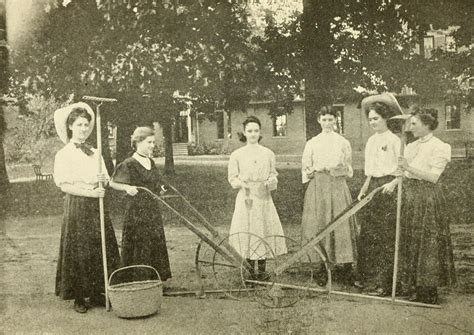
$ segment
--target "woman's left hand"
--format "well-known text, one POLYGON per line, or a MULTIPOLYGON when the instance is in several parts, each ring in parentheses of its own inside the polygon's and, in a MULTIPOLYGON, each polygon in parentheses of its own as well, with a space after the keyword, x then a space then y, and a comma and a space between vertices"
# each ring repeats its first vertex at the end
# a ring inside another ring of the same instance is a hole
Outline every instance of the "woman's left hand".
POLYGON ((408 163, 406 159, 407 158, 401 157, 399 157, 398 160, 398 167, 403 170, 406 171, 409 167, 408 163))
POLYGON ((97 177, 97 181, 100 182, 104 183, 104 184, 108 183, 108 178, 107 174, 98 174, 97 177))

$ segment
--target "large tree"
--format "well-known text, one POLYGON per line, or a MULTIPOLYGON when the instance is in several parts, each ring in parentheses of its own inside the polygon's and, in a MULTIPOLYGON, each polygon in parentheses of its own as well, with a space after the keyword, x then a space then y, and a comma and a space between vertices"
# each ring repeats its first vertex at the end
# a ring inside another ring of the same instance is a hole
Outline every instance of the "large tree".
POLYGON ((473 28, 471 15, 474 5, 472 1, 457 0, 453 1, 439 0, 432 1, 392 0, 361 0, 355 1, 303 0, 303 15, 296 16, 293 22, 277 26, 270 23, 260 43, 269 61, 265 71, 266 86, 274 88, 272 93, 276 101, 282 96, 294 94, 299 83, 304 80, 306 102, 305 102, 307 137, 313 137, 319 130, 314 113, 323 105, 360 98, 354 89, 359 88, 369 91, 381 91, 388 90, 400 92, 404 84, 414 88, 422 102, 445 96, 447 92, 454 92, 456 96, 467 96, 460 91, 459 78, 472 76, 472 44, 473 28), (451 26, 458 26, 453 36, 457 45, 465 48, 451 51, 438 49, 430 59, 423 54, 423 37, 432 28, 447 28, 451 26), (421 52, 416 53, 416 44, 421 44, 421 52))
POLYGON ((24 62, 15 68, 23 70, 18 75, 26 74, 27 78, 20 81, 25 89, 38 89, 56 96, 66 96, 73 93, 79 98, 84 94, 105 95, 115 97, 119 100, 118 106, 106 108, 106 115, 118 125, 118 162, 126 155, 130 132, 135 125, 158 121, 162 125, 166 146, 166 171, 172 173, 173 167, 171 139, 173 123, 178 112, 183 109, 183 96, 187 96, 201 112, 212 114, 217 103, 229 109, 245 105, 252 89, 252 74, 254 70, 246 16, 240 5, 226 1, 95 1, 74 1, 65 6, 57 4, 50 9, 40 35, 35 41, 35 48, 26 50, 18 59, 36 59, 33 64, 24 62), (43 52, 48 56, 38 57, 43 52))

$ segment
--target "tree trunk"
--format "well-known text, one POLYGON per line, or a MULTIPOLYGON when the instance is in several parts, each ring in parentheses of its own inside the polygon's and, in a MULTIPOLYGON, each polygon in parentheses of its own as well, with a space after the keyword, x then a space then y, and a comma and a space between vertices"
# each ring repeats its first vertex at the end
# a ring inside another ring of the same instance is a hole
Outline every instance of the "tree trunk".
MULTIPOLYGON (((8 206, 9 190, 10 185, 6 168, 5 156, 4 151, 4 135, 6 128, 6 124, 5 124, 3 107, 0 106, 0 221, 3 222, 3 219, 6 215, 7 210, 8 206)), ((0 230, 4 230, 0 227, 0 230)))
POLYGON ((327 0, 303 0, 303 15, 302 32, 304 48, 304 63, 306 75, 305 80, 305 106, 306 134, 307 140, 321 132, 321 128, 317 120, 317 113, 322 106, 333 104, 333 91, 335 87, 334 81, 335 69, 333 50, 332 46, 333 38, 330 29, 330 23, 334 14, 332 2, 327 0))
MULTIPOLYGON (((4 110, 2 104, 3 104, 0 100, 0 222, 3 224, 7 209, 9 189, 10 185, 6 168, 6 164, 4 150, 4 137, 6 130, 6 124, 4 116, 4 110)), ((0 15, 0 30, 5 32, 4 39, 0 40, 0 96, 6 93, 8 86, 8 50, 6 46, 6 13, 5 2, 4 0, 0 0, 0 15)), ((0 233, 4 231, 4 227, 0 227, 0 233)))
POLYGON ((167 175, 174 175, 175 173, 174 165, 172 135, 172 125, 173 125, 171 120, 162 123, 163 135, 164 139, 165 161, 164 173, 167 175))
POLYGON ((102 154, 108 174, 111 176, 114 170, 114 166, 110 149, 109 140, 108 136, 109 132, 106 119, 101 124, 102 150, 102 154))
POLYGON ((135 126, 127 120, 120 121, 120 118, 117 122, 116 155, 116 165, 124 160, 131 155, 132 151, 131 145, 130 138, 135 128, 135 126))

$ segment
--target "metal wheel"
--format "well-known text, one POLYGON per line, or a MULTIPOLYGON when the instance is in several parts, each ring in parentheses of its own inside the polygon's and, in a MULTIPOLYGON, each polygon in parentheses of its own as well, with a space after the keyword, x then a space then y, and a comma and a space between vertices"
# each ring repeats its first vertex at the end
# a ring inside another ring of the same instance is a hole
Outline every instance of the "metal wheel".
POLYGON ((328 265, 326 254, 319 247, 311 249, 306 252, 299 258, 290 264, 280 273, 276 273, 276 270, 297 252, 301 250, 301 244, 294 239, 284 236, 271 236, 261 240, 265 245, 269 246, 273 256, 266 259, 265 273, 259 274, 259 280, 247 280, 247 285, 252 284, 255 286, 254 297, 256 301, 265 306, 275 308, 280 308, 292 306, 304 298, 313 296, 316 292, 330 292, 332 280, 330 267, 328 265))
POLYGON ((228 248, 232 247, 235 252, 239 255, 240 260, 235 258, 233 262, 229 262, 229 257, 222 253, 215 250, 213 255, 212 266, 215 281, 218 288, 224 291, 227 296, 233 299, 242 300, 252 300, 255 288, 247 283, 246 280, 254 276, 246 259, 257 259, 266 257, 271 251, 270 246, 258 236, 254 234, 246 232, 239 232, 230 235, 223 239, 219 244, 219 250, 225 250, 227 255, 230 255, 228 248))

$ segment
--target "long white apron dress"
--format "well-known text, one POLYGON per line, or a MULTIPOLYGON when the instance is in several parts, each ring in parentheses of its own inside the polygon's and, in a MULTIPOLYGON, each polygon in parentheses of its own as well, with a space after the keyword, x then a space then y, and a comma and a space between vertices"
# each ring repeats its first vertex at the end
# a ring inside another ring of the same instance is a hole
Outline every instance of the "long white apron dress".
MULTIPOLYGON (((349 142, 342 136, 334 132, 327 133, 323 132, 309 140, 306 144, 302 158, 302 183, 310 182, 305 194, 302 222, 302 234, 303 242, 307 242, 325 228, 329 222, 351 204, 352 200, 346 181, 346 177, 352 177, 353 173, 351 162, 351 147, 349 142), (338 177, 331 175, 330 170, 339 169, 338 177), (313 179, 308 178, 308 174, 314 172, 313 179)), ((355 218, 351 217, 321 242, 327 253, 330 261, 337 264, 352 263, 356 261, 356 223, 355 218)), ((310 255, 313 262, 321 261, 315 252, 310 255)))
POLYGON ((239 189, 236 199, 234 212, 231 224, 229 242, 239 253, 242 257, 253 260, 272 258, 277 255, 285 254, 287 250, 284 238, 270 238, 274 236, 284 236, 283 229, 271 196, 271 191, 277 188, 277 172, 275 168, 275 155, 271 150, 258 144, 254 145, 247 145, 234 151, 231 155, 228 166, 228 180, 233 189, 239 189), (267 243, 262 243, 262 239, 267 243))

